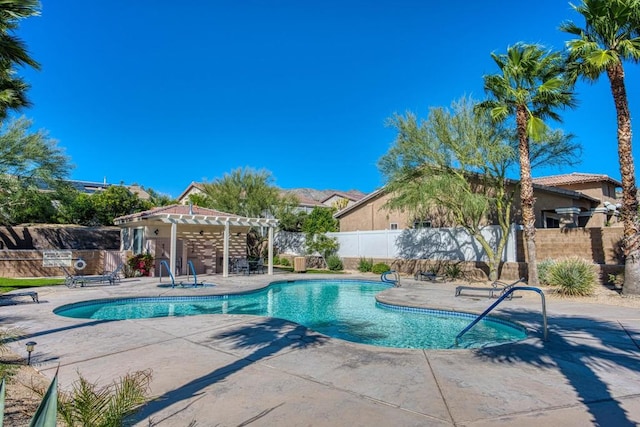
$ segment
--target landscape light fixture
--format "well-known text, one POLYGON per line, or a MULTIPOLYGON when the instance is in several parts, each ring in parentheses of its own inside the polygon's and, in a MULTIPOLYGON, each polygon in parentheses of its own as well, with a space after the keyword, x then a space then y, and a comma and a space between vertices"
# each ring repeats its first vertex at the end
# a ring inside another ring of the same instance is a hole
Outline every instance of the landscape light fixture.
POLYGON ((28 356, 27 365, 30 365, 31 353, 33 352, 34 348, 37 343, 34 341, 28 341, 26 344, 26 349, 28 353, 28 356))

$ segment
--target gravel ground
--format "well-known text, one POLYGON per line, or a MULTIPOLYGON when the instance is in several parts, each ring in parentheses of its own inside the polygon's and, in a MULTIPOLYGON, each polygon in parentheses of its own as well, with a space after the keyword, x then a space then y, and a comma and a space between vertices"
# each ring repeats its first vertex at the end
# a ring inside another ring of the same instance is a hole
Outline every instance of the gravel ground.
POLYGON ((28 426, 32 417, 35 413, 41 400, 38 394, 33 391, 32 387, 48 387, 50 381, 42 375, 36 370, 25 364, 25 360, 19 355, 9 352, 5 352, 1 358, 2 362, 13 365, 13 373, 7 380, 6 387, 5 404, 4 425, 9 426, 28 426))

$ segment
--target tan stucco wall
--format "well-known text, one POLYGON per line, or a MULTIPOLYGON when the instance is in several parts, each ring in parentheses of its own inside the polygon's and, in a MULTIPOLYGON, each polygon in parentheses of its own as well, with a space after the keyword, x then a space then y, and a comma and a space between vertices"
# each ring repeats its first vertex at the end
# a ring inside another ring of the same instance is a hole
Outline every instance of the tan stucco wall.
POLYGON ((185 205, 189 203, 189 196, 193 195, 197 195, 204 194, 204 192, 200 189, 194 186, 191 186, 182 196, 178 201, 179 204, 185 205))
POLYGON ((398 229, 405 229, 413 225, 408 223, 408 215, 401 212, 389 212, 386 208, 382 208, 390 197, 387 193, 371 199, 347 213, 339 219, 340 223, 340 231, 344 232, 349 231, 356 231, 379 230, 390 229, 390 223, 398 223, 398 229))
POLYGON ((606 200, 611 202, 615 200, 615 188, 612 184, 605 182, 591 182, 589 183, 581 183, 575 184, 559 185, 558 187, 570 190, 577 191, 602 201, 602 202, 606 200))

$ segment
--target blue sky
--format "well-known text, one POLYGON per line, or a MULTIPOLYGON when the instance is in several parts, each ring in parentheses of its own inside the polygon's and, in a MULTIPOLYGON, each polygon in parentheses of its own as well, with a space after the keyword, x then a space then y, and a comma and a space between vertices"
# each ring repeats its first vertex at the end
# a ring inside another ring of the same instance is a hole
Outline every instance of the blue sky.
MULTIPOLYGON (((510 0, 389 1, 315 0, 243 0, 178 2, 165 0, 42 0, 41 16, 22 21, 18 35, 26 42, 33 57, 42 64, 42 71, 23 70, 22 74, 31 85, 30 98, 34 106, 21 112, 58 142, 75 166, 69 178, 99 182, 139 184, 176 198, 192 181, 211 181, 239 167, 270 170, 278 187, 373 191, 385 183, 375 164, 394 142, 394 130, 384 126, 387 117, 410 110, 424 118, 432 106, 447 106, 464 95, 483 98, 482 75, 498 72, 489 53, 501 53, 517 41, 540 43, 550 48, 562 49, 567 36, 556 29, 561 22, 570 19, 582 25, 581 17, 563 0, 514 1, 510 0)), ((595 85, 578 85, 579 108, 565 113, 561 129, 574 134, 584 148, 581 164, 572 168, 534 171, 534 176, 576 171, 607 174, 619 180, 614 107, 606 77, 595 85)), ((627 87, 632 115, 640 109, 640 66, 627 64, 627 87)))

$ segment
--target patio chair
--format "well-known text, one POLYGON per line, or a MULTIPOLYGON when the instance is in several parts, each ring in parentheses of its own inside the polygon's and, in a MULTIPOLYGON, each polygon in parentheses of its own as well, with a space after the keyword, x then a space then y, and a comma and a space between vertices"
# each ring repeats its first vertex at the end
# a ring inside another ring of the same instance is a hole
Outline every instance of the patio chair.
POLYGON ((33 291, 27 291, 23 292, 9 293, 0 294, 0 298, 3 299, 11 299, 17 297, 23 297, 27 296, 32 298, 33 302, 38 303, 39 303, 38 294, 37 292, 33 291))
POLYGON ((63 271, 65 275, 65 285, 68 287, 75 287, 77 283, 76 281, 78 277, 72 274, 71 274, 67 268, 63 266, 60 267, 63 271))
POLYGON ((250 274, 250 266, 248 260, 245 258, 241 258, 236 260, 234 264, 234 271, 237 273, 250 274))
POLYGON ((114 271, 105 273, 101 275, 72 275, 65 267, 61 267, 65 274, 65 285, 68 287, 75 287, 79 284, 81 288, 88 283, 109 283, 111 286, 120 280, 120 274, 125 264, 122 261, 114 271))
MULTIPOLYGON (((491 286, 473 286, 461 285, 456 287, 455 295, 456 297, 461 295, 463 291, 469 290, 470 291, 484 292, 488 292, 488 298, 499 297, 518 284, 522 282, 525 282, 525 278, 521 278, 516 281, 508 284, 500 281, 495 281, 491 283, 491 286)), ((509 296, 509 299, 512 299, 514 295, 512 292, 509 296)))
POLYGON ((126 263, 122 262, 112 271, 107 271, 103 272, 103 276, 105 276, 111 285, 112 284, 113 284, 121 281, 121 277, 125 264, 126 263))
POLYGON ((425 271, 419 270, 415 273, 414 277, 416 281, 421 281, 425 280, 434 282, 437 281, 446 281, 446 276, 436 274, 436 273, 429 271, 425 271))
POLYGON ((266 271, 266 267, 262 259, 260 259, 256 261, 251 261, 247 264, 249 264, 249 273, 253 272, 254 273, 259 273, 264 274, 266 271))

